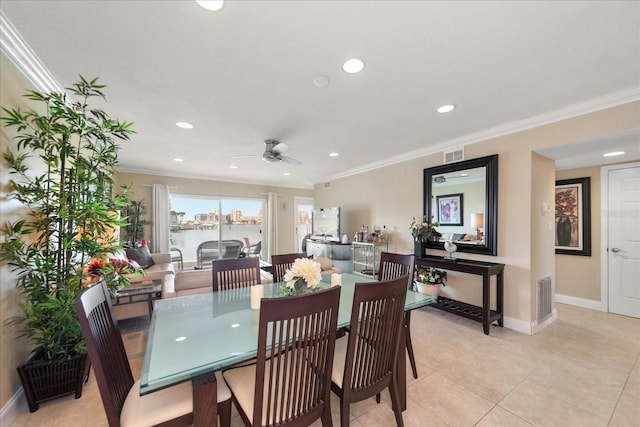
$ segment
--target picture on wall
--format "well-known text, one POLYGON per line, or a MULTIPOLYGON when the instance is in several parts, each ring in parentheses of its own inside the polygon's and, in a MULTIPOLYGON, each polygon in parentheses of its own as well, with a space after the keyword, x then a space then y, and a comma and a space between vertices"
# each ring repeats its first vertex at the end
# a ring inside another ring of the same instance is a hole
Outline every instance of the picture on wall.
POLYGON ((437 203, 438 218, 437 220, 441 226, 463 226, 463 193, 458 193, 456 194, 442 195, 436 197, 437 203))
POLYGON ((590 177, 561 180, 556 181, 555 192, 555 223, 556 231, 555 236, 556 254, 563 254, 585 256, 591 256, 591 241, 590 200, 590 177))

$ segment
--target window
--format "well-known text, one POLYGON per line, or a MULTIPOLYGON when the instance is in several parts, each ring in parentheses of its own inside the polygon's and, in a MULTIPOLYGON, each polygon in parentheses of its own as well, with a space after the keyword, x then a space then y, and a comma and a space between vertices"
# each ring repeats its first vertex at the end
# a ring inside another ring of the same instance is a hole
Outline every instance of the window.
POLYGON ((238 256, 232 247, 225 247, 225 241, 229 242, 236 241, 241 243, 241 250, 247 250, 246 245, 254 246, 262 240, 262 232, 264 201, 260 199, 216 198, 211 197, 175 194, 171 194, 170 199, 171 208, 170 215, 171 246, 181 250, 185 264, 197 267, 210 267, 210 259, 238 256), (202 255, 201 249, 199 259, 198 247, 205 242, 212 242, 203 247, 212 248, 205 259, 202 255))

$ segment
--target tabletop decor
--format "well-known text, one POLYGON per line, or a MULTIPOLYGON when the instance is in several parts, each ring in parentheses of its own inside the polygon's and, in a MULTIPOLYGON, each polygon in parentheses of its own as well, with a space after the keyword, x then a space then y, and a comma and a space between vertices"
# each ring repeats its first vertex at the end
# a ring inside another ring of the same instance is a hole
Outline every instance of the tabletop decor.
POLYGON ((428 223, 425 216, 423 216, 421 221, 417 220, 415 216, 410 226, 411 233, 414 239, 414 253, 416 257, 423 257, 426 253, 427 242, 431 240, 437 240, 443 235, 434 228, 441 225, 437 222, 428 223))
POLYGON ((415 283, 419 293, 437 296, 439 294, 441 286, 446 286, 447 275, 446 271, 431 267, 425 269, 423 268, 418 269, 416 273, 415 283))
POLYGON ((130 284, 130 276, 125 276, 128 274, 141 275, 145 273, 140 265, 135 261, 131 259, 111 259, 102 258, 95 259, 87 266, 87 274, 95 283, 100 279, 104 279, 110 291, 113 291, 124 288, 130 284))
POLYGON ((287 270, 284 276, 284 280, 286 283, 281 286, 280 291, 281 295, 285 296, 296 295, 315 291, 321 280, 321 265, 313 260, 306 258, 300 258, 295 260, 290 270, 287 270))

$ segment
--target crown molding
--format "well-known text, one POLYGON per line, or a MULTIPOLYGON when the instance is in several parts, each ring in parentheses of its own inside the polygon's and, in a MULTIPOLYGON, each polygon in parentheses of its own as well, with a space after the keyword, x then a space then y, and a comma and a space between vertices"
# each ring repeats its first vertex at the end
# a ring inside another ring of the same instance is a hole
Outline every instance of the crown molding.
POLYGON ((633 102, 640 100, 640 87, 633 87, 600 97, 577 103, 552 111, 529 117, 442 142, 423 149, 416 150, 391 157, 382 161, 372 163, 318 180, 314 184, 320 183, 347 177, 425 156, 455 149, 487 140, 535 128, 591 113, 633 102))
POLYGON ((64 92, 62 88, 37 56, 20 35, 17 30, 5 15, 0 9, 0 49, 16 66, 35 87, 39 91, 46 93, 51 93, 55 92, 62 93, 64 92))

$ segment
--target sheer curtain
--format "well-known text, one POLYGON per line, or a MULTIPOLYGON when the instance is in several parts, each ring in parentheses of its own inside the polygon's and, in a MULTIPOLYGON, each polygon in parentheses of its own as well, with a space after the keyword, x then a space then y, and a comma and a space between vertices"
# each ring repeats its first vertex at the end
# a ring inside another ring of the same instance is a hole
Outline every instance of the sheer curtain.
POLYGON ((273 192, 267 193, 267 225, 266 229, 267 235, 266 259, 270 262, 271 257, 273 254, 277 254, 277 232, 278 226, 277 209, 278 211, 277 201, 278 195, 273 192))
POLYGON ((166 253, 170 251, 170 212, 169 187, 161 184, 153 184, 152 189, 152 203, 153 209, 152 214, 153 218, 152 235, 152 252, 157 253, 166 253))

